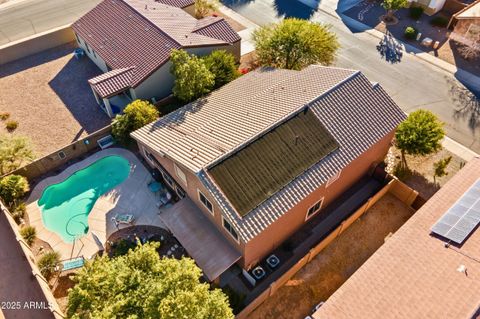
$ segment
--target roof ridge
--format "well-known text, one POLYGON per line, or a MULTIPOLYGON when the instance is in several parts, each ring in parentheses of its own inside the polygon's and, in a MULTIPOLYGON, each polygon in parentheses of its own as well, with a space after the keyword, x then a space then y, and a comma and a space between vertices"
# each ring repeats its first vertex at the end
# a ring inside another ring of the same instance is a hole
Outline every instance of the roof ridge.
MULTIPOLYGON (((269 127, 255 134, 240 144, 233 148, 229 151, 218 157, 205 165, 204 165, 203 169, 208 169, 229 157, 252 143, 257 140, 261 137, 279 126, 293 117, 301 111, 331 92, 352 79, 361 73, 361 71, 357 70, 356 71, 321 94, 317 97, 295 109, 276 121, 272 123, 269 127)), ((291 79, 291 77, 287 77, 287 78, 279 82, 265 90, 254 96, 255 97, 273 88, 286 81, 291 79)), ((302 73, 300 71, 294 75, 296 76, 302 73)))
MULTIPOLYGON (((150 20, 143 14, 138 10, 131 5, 125 0, 116 0, 122 2, 139 15, 142 19, 146 21, 156 29, 170 39, 181 47, 183 47, 184 46, 180 43, 178 41, 165 31, 163 30, 157 25, 150 20)), ((182 9, 167 5, 168 4, 161 3, 161 4, 171 8, 174 8, 179 9, 183 11, 182 9)), ((152 3, 156 5, 157 2, 152 3)))

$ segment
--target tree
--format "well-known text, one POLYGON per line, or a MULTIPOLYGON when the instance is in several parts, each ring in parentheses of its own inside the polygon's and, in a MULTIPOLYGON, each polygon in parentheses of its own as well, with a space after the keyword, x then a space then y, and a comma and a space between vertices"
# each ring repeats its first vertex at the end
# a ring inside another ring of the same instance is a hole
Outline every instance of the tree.
POLYGON ((330 27, 322 24, 294 18, 288 18, 276 24, 270 24, 259 28, 253 34, 253 39, 255 43, 258 60, 261 65, 288 69, 299 70, 311 64, 319 64, 328 65, 332 64, 336 56, 336 53, 340 46, 337 39, 336 35, 330 31, 330 27))
POLYGON ((433 164, 434 168, 434 173, 433 178, 434 176, 434 182, 436 182, 436 177, 442 177, 448 175, 448 173, 446 170, 446 169, 451 161, 452 160, 452 156, 448 156, 448 157, 441 159, 433 164))
POLYGON ((425 110, 418 110, 409 114, 409 116, 398 127, 395 136, 395 141, 397 148, 401 151, 403 168, 407 166, 405 154, 425 156, 434 153, 441 149, 441 141, 445 135, 443 124, 432 112, 425 110))
POLYGON ((36 238, 36 231, 35 227, 29 226, 24 226, 20 231, 20 233, 22 237, 30 247, 36 238))
POLYGON ((80 270, 75 278, 76 284, 69 292, 67 314, 71 318, 155 318, 168 319, 181 318, 210 319, 234 319, 226 297, 219 289, 210 289, 208 284, 199 282, 201 271, 190 258, 183 258, 179 260, 172 258, 160 258, 156 250, 158 243, 148 243, 131 250, 125 255, 114 258, 110 258, 105 255, 88 263, 80 270))
POLYGON ((60 261, 60 257, 59 253, 54 251, 49 251, 51 252, 47 252, 41 256, 37 263, 37 265, 42 275, 48 280, 50 279, 52 275, 56 272, 56 268, 60 261))
POLYGON ((206 17, 210 12, 210 11, 214 11, 218 9, 219 4, 219 0, 195 0, 195 16, 198 20, 199 19, 206 17))
POLYGON ((203 60, 194 55, 190 55, 183 50, 172 50, 170 58, 172 63, 171 72, 175 78, 175 83, 173 89, 173 95, 185 102, 190 102, 210 92, 214 85, 214 76, 207 68, 203 60))
POLYGON ((213 74, 214 78, 214 88, 218 88, 230 82, 240 76, 240 74, 234 55, 223 50, 217 50, 202 58, 208 70, 213 74))
POLYGON ((30 141, 26 137, 18 136, 14 136, 0 135, 0 175, 6 174, 16 169, 26 162, 30 160, 34 159, 34 155, 30 145, 30 141))
POLYGON ((400 9, 405 8, 409 6, 409 4, 408 0, 383 0, 382 5, 387 12, 385 19, 387 21, 392 21, 394 17, 394 12, 400 9))
POLYGON ((129 134, 135 130, 140 128, 154 121, 159 117, 159 113, 157 109, 150 102, 142 100, 135 100, 128 105, 124 110, 123 114, 117 115, 112 125, 112 133, 117 140, 124 143, 130 140, 129 134))
POLYGON ((22 198, 29 190, 29 184, 26 178, 22 176, 18 175, 10 175, 5 177, 0 180, 0 196, 9 207, 14 207, 18 199, 22 198))

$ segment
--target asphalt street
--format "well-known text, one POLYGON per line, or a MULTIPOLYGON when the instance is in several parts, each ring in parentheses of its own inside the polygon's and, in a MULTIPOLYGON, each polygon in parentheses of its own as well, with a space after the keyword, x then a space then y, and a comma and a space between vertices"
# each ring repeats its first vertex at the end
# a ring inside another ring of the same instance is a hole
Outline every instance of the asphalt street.
MULTIPOLYGON (((367 33, 359 31, 347 26, 345 21, 333 16, 338 6, 352 5, 334 1, 326 0, 319 6, 321 10, 315 10, 311 7, 296 1, 286 0, 223 0, 224 4, 253 22, 260 25, 276 21, 285 17, 296 17, 305 18, 331 25, 331 29, 338 35, 341 47, 335 66, 360 70, 372 81, 380 83, 402 109, 407 113, 419 109, 428 109, 434 112, 445 124, 448 136, 480 154, 480 101, 451 74, 444 71, 405 52, 400 52, 396 58, 397 62, 388 62, 381 54, 381 49, 386 43, 380 44, 380 40, 367 33)), ((306 3, 311 0, 301 0, 306 3)), ((395 41, 393 38, 387 41, 395 41)))

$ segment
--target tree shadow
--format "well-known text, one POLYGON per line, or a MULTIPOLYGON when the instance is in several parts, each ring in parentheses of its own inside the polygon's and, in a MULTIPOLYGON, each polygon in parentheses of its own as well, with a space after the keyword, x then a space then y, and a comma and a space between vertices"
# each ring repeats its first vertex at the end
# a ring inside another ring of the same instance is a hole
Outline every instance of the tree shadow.
POLYGON ((387 31, 384 36, 376 47, 382 59, 392 64, 401 62, 403 55, 403 48, 401 44, 397 41, 389 31, 387 31))
POLYGON ((308 5, 298 1, 286 0, 274 0, 273 5, 277 13, 277 17, 291 18, 310 19, 318 7, 319 5, 319 1, 313 0, 304 0, 308 5))
POLYGON ((471 92, 470 90, 456 81, 450 78, 446 78, 449 85, 449 93, 451 96, 453 103, 453 115, 455 119, 466 119, 469 127, 474 133, 480 125, 480 97, 471 92))

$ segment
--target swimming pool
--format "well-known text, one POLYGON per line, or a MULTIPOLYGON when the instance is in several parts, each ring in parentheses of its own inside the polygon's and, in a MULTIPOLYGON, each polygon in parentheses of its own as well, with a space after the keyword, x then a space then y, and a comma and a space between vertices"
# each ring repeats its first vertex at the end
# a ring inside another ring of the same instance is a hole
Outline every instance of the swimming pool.
POLYGON ((76 172, 71 175, 61 183, 51 185, 44 190, 42 195, 38 202, 39 207, 41 208, 43 224, 47 229, 56 233, 61 237, 63 241, 70 243, 87 233, 89 228, 88 223, 88 216, 98 198, 102 195, 116 187, 128 178, 130 170, 130 164, 128 160, 121 156, 111 155, 98 160, 87 167, 76 172))

